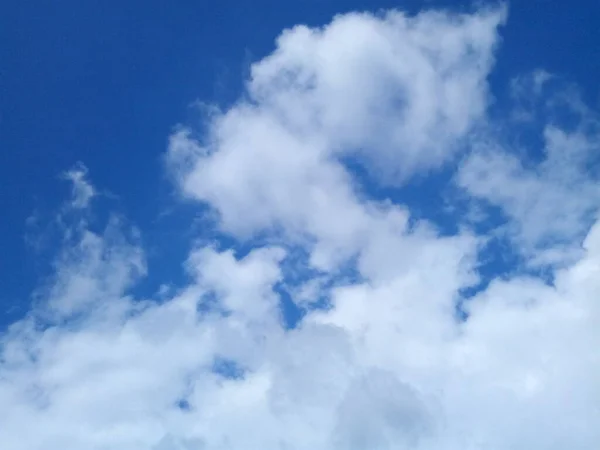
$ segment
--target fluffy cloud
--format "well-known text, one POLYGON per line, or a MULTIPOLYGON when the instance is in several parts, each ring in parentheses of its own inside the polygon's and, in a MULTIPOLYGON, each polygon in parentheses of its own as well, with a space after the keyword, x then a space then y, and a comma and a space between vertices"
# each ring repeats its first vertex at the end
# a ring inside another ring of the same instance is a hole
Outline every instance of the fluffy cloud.
POLYGON ((429 12, 410 19, 396 11, 379 18, 366 14, 352 14, 338 17, 327 27, 317 30, 298 27, 283 33, 273 54, 255 64, 248 86, 249 99, 220 114, 209 117, 209 132, 202 143, 192 139, 189 130, 182 130, 171 137, 169 160, 183 192, 189 197, 209 203, 219 212, 225 230, 243 238, 263 230, 282 228, 289 238, 315 240, 319 250, 313 253, 314 264, 327 269, 367 245, 368 235, 398 232, 400 211, 358 201, 350 175, 338 161, 345 156, 359 157, 387 183, 399 183, 416 174, 439 167, 458 150, 458 143, 483 115, 487 100, 485 79, 492 63, 497 27, 505 17, 502 9, 466 16, 455 16, 429 12), (398 230, 386 230, 390 225, 398 230))
MULTIPOLYGON (((207 134, 196 139, 192 130, 181 129, 171 137, 167 158, 172 176, 185 197, 208 205, 217 214, 217 230, 244 243, 265 242, 244 253, 196 244, 184 264, 190 283, 152 299, 135 299, 129 288, 145 273, 144 253, 135 230, 113 218, 103 231, 92 231, 84 218, 65 232, 65 248, 56 261, 56 275, 38 291, 38 301, 26 318, 12 325, 0 339, 0 443, 10 449, 194 450, 249 449, 329 450, 592 449, 600 441, 599 334, 600 224, 591 225, 597 186, 585 170, 586 155, 598 145, 589 110, 570 131, 554 123, 545 124, 543 161, 526 164, 486 127, 487 83, 503 9, 463 15, 428 12, 409 18, 396 11, 382 15, 352 14, 338 17, 322 30, 297 27, 283 33, 273 54, 253 65, 247 99, 208 119, 207 134), (453 180, 470 195, 503 209, 514 248, 534 259, 531 253, 555 250, 552 284, 530 275, 499 276, 467 302, 461 293, 478 282, 478 255, 490 236, 480 235, 457 217, 459 233, 442 236, 433 223, 411 220, 411 210, 396 202, 372 198, 345 162, 354 157, 385 184, 405 183, 452 162, 457 155, 465 158, 453 180), (296 326, 290 328, 281 309, 286 292, 305 314, 296 326), (575 257, 563 249, 580 249, 575 257)), ((73 175, 73 209, 84 210, 94 189, 82 175, 73 175)))

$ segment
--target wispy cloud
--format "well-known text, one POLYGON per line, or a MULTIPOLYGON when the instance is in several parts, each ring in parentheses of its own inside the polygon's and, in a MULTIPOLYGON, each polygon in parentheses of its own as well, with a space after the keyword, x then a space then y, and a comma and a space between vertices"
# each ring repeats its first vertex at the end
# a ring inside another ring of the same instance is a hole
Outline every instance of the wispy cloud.
POLYGON ((74 167, 63 174, 63 178, 71 182, 72 183, 71 192, 71 200, 70 205, 72 208, 79 209, 86 208, 92 199, 97 194, 94 188, 87 179, 87 168, 82 163, 78 163, 74 167))
POLYGON ((502 209, 509 219, 507 223, 509 237, 516 241, 517 248, 530 259, 532 264, 551 264, 572 261, 571 256, 578 257, 577 253, 581 248, 581 242, 590 226, 594 223, 599 206, 600 185, 593 169, 597 163, 600 146, 600 122, 597 113, 588 109, 581 101, 575 90, 566 87, 541 98, 541 84, 549 78, 536 71, 528 84, 520 77, 521 97, 528 95, 531 100, 529 110, 542 118, 541 125, 537 120, 533 126, 541 127, 541 150, 538 140, 519 144, 526 149, 514 148, 504 139, 487 139, 474 142, 472 153, 464 162, 457 175, 457 182, 472 196, 483 200, 502 209))

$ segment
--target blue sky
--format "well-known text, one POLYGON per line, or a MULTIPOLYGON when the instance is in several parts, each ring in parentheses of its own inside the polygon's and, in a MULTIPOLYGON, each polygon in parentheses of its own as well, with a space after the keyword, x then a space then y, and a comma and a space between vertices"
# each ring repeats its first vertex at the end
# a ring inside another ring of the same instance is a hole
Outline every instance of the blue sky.
POLYGON ((110 2, 15 2, 0 13, 0 324, 0 437, 19 450, 39 449, 40 442, 21 433, 28 421, 39 420, 39 435, 53 448, 194 450, 230 447, 303 449, 470 448, 553 448, 551 441, 586 450, 598 435, 600 418, 591 405, 600 398, 592 374, 600 363, 588 355, 600 338, 591 325, 598 319, 598 174, 600 143, 600 27, 600 3, 536 0, 507 3, 442 1, 336 1, 110 2), (548 437, 535 434, 562 414, 557 405, 568 401, 573 416, 548 437), (71 418, 91 409, 80 432, 66 426, 71 418), (124 393, 123 406, 110 406, 99 397, 124 393), (254 428, 264 430, 264 437, 247 437, 254 428), (100 367, 98 386, 88 371, 100 367), (280 427, 289 429, 282 435, 265 431, 280 427), (118 430, 113 440, 97 437, 118 430))

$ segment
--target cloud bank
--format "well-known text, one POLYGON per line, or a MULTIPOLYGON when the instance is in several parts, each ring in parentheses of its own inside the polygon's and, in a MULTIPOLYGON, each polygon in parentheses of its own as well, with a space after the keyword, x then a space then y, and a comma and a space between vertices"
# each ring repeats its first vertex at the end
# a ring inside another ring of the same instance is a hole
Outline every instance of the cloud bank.
POLYGON ((516 122, 492 123, 487 113, 492 100, 487 84, 506 11, 498 7, 465 15, 432 11, 409 17, 395 10, 379 15, 346 13, 318 30, 300 26, 282 32, 274 52, 253 65, 245 96, 228 109, 210 114, 203 134, 182 127, 170 137, 165 165, 181 195, 209 210, 216 230, 235 244, 229 247, 199 239, 183 263, 190 282, 152 298, 136 298, 131 289, 146 273, 144 250, 137 232, 115 217, 100 232, 90 229, 88 216, 95 190, 81 166, 67 173, 74 193, 66 207, 72 214, 54 276, 37 291, 38 300, 26 318, 10 326, 0 340, 0 441, 6 449, 199 450, 241 449, 346 450, 593 449, 600 440, 600 306, 600 224, 596 223, 598 183, 588 168, 600 143, 596 113, 585 107, 572 90, 544 91, 551 79, 537 74, 515 81, 515 95, 528 99, 516 122), (456 232, 448 233, 432 220, 416 220, 401 198, 384 198, 366 187, 349 162, 359 164, 382 188, 400 189, 449 169, 454 173, 439 190, 458 193, 461 201, 482 214, 456 214, 456 232), (522 261, 522 270, 483 279, 480 257, 491 239, 504 239, 522 261), (507 143, 506 130, 530 120, 540 125, 541 143, 527 155, 507 143), (556 104, 575 118, 568 126, 551 114, 556 104), (290 301, 299 317, 291 324, 283 304, 290 301), (475 287, 475 294, 467 298, 464 290, 475 287))

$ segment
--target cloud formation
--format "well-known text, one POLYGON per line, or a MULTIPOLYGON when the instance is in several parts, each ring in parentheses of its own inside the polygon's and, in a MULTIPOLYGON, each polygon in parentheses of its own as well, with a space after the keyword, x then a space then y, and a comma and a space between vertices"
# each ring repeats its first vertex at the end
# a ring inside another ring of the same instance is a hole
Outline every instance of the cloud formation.
POLYGON ((86 208, 89 204, 92 198, 96 195, 96 191, 86 178, 87 174, 87 168, 81 163, 63 174, 63 178, 71 182, 72 183, 70 207, 78 209, 86 208))
MULTIPOLYGON (((396 10, 382 15, 346 14, 319 30, 299 26, 281 34, 275 52, 253 65, 246 96, 229 109, 209 116, 204 136, 183 128, 171 136, 166 157, 170 173, 182 195, 213 210, 218 231, 252 247, 248 253, 197 243, 184 263, 190 282, 153 299, 134 298, 130 287, 146 273, 143 249, 136 232, 115 218, 102 231, 92 231, 83 218, 66 231, 65 248, 56 261, 56 273, 27 317, 11 326, 0 340, 0 443, 8 449, 197 450, 246 449, 333 450, 593 449, 600 440, 599 346, 600 224, 595 223, 597 182, 585 168, 598 142, 594 112, 586 109, 572 130, 550 120, 543 127, 543 158, 526 162, 491 130, 485 110, 491 99, 486 85, 505 12, 501 7, 465 15, 429 11, 410 18, 396 10), (552 282, 526 273, 497 277, 467 301, 462 293, 479 282, 479 255, 491 237, 456 216, 458 233, 444 235, 434 222, 412 220, 411 210, 398 200, 373 197, 346 163, 350 157, 357 160, 383 185, 400 186, 460 163, 447 189, 461 189, 473 200, 500 208, 511 244, 531 264, 542 265, 552 272, 552 282), (282 307, 286 294, 304 315, 290 327, 282 307)), ((79 172, 69 172, 74 185, 72 207, 85 210, 95 190, 79 172)), ((528 95, 541 95, 541 85, 528 95)))
POLYGON ((564 88, 557 93, 550 91, 545 97, 543 89, 551 76, 545 72, 536 72, 530 76, 517 79, 513 86, 521 99, 525 97, 529 106, 525 109, 519 104, 518 109, 520 119, 527 117, 534 122, 536 115, 542 114, 545 120, 540 131, 541 148, 526 148, 524 153, 529 156, 524 158, 519 150, 490 139, 474 143, 472 153, 466 158, 457 174, 457 182, 472 196, 500 208, 511 220, 507 231, 510 238, 514 240, 518 249, 529 257, 534 264, 547 264, 567 262, 578 256, 581 240, 595 220, 600 192, 600 186, 593 169, 600 146, 600 123, 597 113, 588 109, 581 100, 576 90, 564 88), (571 116, 569 120, 565 120, 565 116, 571 116))

